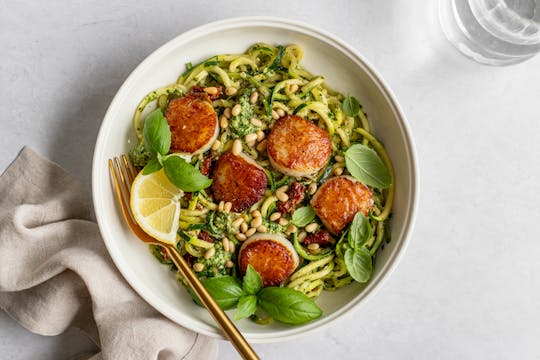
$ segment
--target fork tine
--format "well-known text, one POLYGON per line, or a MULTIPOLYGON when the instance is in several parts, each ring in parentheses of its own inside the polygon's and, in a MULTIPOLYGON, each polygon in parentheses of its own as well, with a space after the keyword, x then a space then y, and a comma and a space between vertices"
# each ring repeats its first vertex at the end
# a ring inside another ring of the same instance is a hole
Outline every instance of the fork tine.
POLYGON ((126 185, 119 180, 119 176, 122 177, 121 169, 118 167, 119 163, 118 158, 114 158, 114 163, 112 159, 109 159, 109 167, 110 173, 118 200, 120 204, 123 215, 128 225, 133 232, 137 236, 142 240, 146 242, 152 242, 152 240, 138 225, 135 221, 131 212, 129 201, 129 194, 127 197, 125 193, 126 188, 125 187, 126 185))
POLYGON ((115 190, 116 195, 121 206, 122 212, 126 220, 131 227, 130 223, 132 220, 130 212, 126 205, 125 196, 120 185, 118 178, 117 170, 112 159, 109 159, 109 169, 110 175, 112 179, 115 190))
POLYGON ((130 195, 130 188, 129 183, 126 178, 125 170, 121 165, 119 157, 115 157, 114 159, 116 167, 120 176, 120 182, 123 189, 124 194, 127 201, 127 203, 129 203, 130 195))
POLYGON ((124 153, 121 157, 125 168, 129 184, 131 185, 136 175, 136 172, 131 162, 126 156, 124 153))

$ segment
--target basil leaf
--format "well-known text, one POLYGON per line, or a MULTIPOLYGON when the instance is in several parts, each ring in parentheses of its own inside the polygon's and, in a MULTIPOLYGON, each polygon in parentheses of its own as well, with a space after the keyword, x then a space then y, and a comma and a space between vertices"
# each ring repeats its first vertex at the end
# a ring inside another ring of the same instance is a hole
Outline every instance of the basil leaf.
POLYGON ((350 226, 348 237, 348 242, 350 246, 354 249, 358 249, 367 241, 371 234, 371 226, 368 219, 360 212, 357 212, 350 226))
POLYGON ((348 116, 352 117, 357 116, 360 110, 360 105, 358 101, 355 97, 351 96, 347 96, 344 100, 342 104, 342 108, 345 115, 348 116))
MULTIPOLYGON (((219 276, 201 280, 202 283, 220 307, 225 310, 235 307, 241 297, 243 297, 245 294, 237 279, 232 276, 219 276)), ((203 306, 200 301, 191 289, 189 289, 195 301, 198 305, 203 306)))
POLYGON ((153 154, 159 153, 164 155, 168 153, 171 145, 171 134, 169 126, 166 119, 163 115, 160 109, 156 109, 147 116, 144 122, 143 136, 145 147, 153 154))
POLYGON ((209 187, 212 182, 212 180, 201 174, 200 171, 180 157, 174 155, 166 158, 163 162, 164 171, 168 179, 179 188, 187 192, 192 192, 201 190, 209 187))
POLYGON ((148 175, 157 171, 161 169, 163 167, 162 166, 158 158, 156 157, 154 157, 146 164, 142 171, 144 175, 148 175))
POLYGON ((250 316, 256 312, 257 306, 257 296, 253 295, 242 296, 239 301, 237 306, 237 310, 234 316, 234 320, 239 320, 250 316))
POLYGON ((257 272, 250 263, 247 267, 246 273, 243 279, 243 289, 247 294, 254 295, 261 289, 263 284, 262 279, 258 272, 257 272))
POLYGON ((299 208, 295 210, 292 216, 292 223, 297 226, 299 227, 303 227, 307 225, 312 222, 315 217, 316 214, 314 210, 311 206, 305 206, 299 208))
POLYGON ((344 155, 347 169, 348 169, 352 176, 359 180, 363 183, 370 186, 383 189, 389 187, 392 182, 392 178, 388 170, 376 152, 367 146, 360 144, 355 144, 348 148, 344 155))
POLYGON ((358 249, 353 249, 349 248, 345 251, 344 255, 344 259, 346 267, 348 271, 352 278, 358 282, 363 283, 367 282, 370 278, 372 274, 372 259, 370 254, 368 250, 362 247, 358 249))
POLYGON ((305 323, 320 317, 323 311, 316 305, 314 301, 301 292, 290 288, 266 287, 259 292, 257 297, 260 308, 270 315, 275 320, 288 324, 297 325, 305 323))

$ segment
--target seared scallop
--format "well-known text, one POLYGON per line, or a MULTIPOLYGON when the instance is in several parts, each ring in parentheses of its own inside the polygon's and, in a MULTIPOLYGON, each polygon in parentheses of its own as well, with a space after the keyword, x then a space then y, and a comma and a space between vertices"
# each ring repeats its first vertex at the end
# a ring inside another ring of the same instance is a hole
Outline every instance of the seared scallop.
POLYGON ((189 93, 185 97, 173 99, 169 103, 165 115, 171 130, 171 151, 194 155, 207 151, 216 139, 219 133, 219 128, 217 115, 208 97, 204 94, 189 93))
POLYGON ((263 234, 259 233, 252 236, 243 243, 239 251, 238 259, 240 271, 245 274, 248 264, 251 264, 255 270, 259 273, 263 281, 263 286, 273 286, 278 285, 287 279, 294 271, 299 264, 299 257, 290 241, 278 234, 263 234))
POLYGON ((323 183, 317 191, 311 201, 311 205, 325 226, 332 234, 337 235, 352 221, 357 212, 361 211, 366 217, 373 206, 373 195, 371 190, 360 181, 350 176, 338 176, 330 179, 323 183))
POLYGON ((281 118, 276 122, 269 135, 267 141, 267 150, 269 159, 272 166, 277 170, 285 174, 296 177, 310 176, 322 168, 328 161, 331 155, 331 140, 327 132, 313 123, 301 117, 293 115, 288 115, 281 118))
POLYGON ((262 167, 246 155, 242 153, 235 155, 231 151, 220 156, 217 161, 213 171, 213 178, 212 189, 214 197, 217 201, 232 202, 232 211, 237 212, 241 212, 254 204, 261 199, 265 192, 267 185, 267 177, 262 167))

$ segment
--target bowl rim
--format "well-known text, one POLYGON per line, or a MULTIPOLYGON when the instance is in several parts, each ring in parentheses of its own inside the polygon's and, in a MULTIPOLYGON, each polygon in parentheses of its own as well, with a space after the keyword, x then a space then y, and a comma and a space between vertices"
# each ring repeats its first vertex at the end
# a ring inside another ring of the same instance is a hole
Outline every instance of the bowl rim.
POLYGON ((267 343, 291 340, 325 328, 358 310, 361 304, 365 304, 382 286, 393 272, 404 254, 409 242, 416 221, 418 202, 418 170, 416 149, 409 125, 403 112, 393 93, 385 80, 365 58, 350 45, 337 36, 301 21, 271 16, 242 16, 215 21, 199 26, 180 34, 167 42, 148 55, 128 76, 116 93, 105 114, 98 135, 93 156, 92 173, 92 193, 94 209, 99 229, 107 249, 116 267, 131 287, 151 306, 163 315, 179 325, 208 336, 224 339, 218 327, 201 328, 175 318, 172 307, 144 292, 143 287, 129 271, 123 268, 123 263, 119 261, 116 250, 107 239, 108 230, 104 216, 103 204, 100 198, 101 190, 99 184, 103 169, 104 150, 104 140, 107 134, 105 123, 127 90, 132 86, 136 76, 152 63, 157 58, 194 39, 220 31, 252 26, 264 26, 297 32, 314 38, 336 48, 352 60, 361 65, 388 103, 404 137, 406 156, 410 173, 409 200, 402 239, 383 267, 379 276, 368 283, 365 289, 348 303, 329 316, 304 325, 290 328, 270 337, 265 333, 255 333, 245 334, 246 339, 254 343, 267 343))

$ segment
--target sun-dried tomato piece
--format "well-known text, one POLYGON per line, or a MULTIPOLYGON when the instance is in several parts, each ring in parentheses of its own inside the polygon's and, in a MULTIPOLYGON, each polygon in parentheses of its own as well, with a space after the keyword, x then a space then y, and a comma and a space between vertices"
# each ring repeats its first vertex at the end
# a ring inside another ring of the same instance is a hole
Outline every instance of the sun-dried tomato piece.
POLYGON ((333 240, 329 232, 324 230, 322 230, 315 233, 311 234, 310 234, 304 239, 303 244, 307 245, 315 243, 319 244, 322 247, 333 243, 333 240))
POLYGON ((303 200, 305 193, 305 186, 298 182, 295 182, 290 185, 288 192, 287 190, 288 200, 285 202, 280 202, 277 207, 279 212, 283 214, 288 213, 295 209, 296 206, 303 200))
POLYGON ((198 238, 202 240, 207 242, 214 243, 214 241, 208 232, 204 231, 200 231, 198 235, 198 238))

